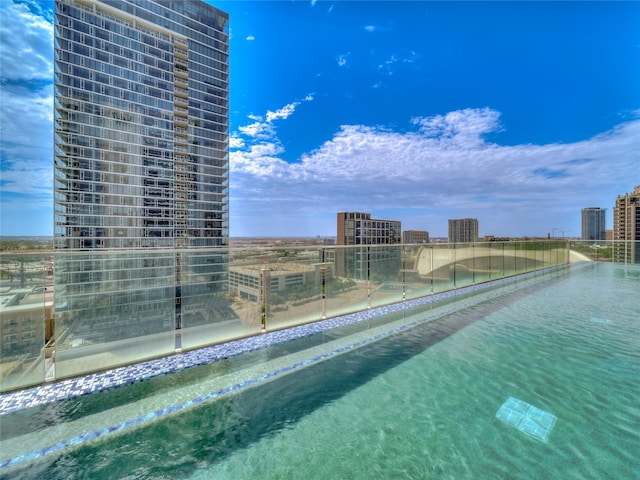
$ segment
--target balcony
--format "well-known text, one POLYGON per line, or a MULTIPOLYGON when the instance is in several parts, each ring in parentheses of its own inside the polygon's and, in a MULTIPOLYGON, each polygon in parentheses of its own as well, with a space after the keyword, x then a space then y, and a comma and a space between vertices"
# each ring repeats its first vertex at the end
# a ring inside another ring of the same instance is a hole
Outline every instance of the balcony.
POLYGON ((184 97, 188 97, 188 91, 187 89, 176 86, 174 86, 174 94, 177 96, 184 97))

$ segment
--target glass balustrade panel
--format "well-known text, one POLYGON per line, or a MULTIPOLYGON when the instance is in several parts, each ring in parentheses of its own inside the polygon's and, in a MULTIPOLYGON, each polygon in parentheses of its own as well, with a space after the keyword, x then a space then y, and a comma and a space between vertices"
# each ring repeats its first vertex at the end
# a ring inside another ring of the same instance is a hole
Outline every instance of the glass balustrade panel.
POLYGON ((452 266, 454 286, 456 288, 460 288, 473 285, 475 278, 475 245, 472 243, 463 243, 459 244, 453 244, 451 245, 454 251, 453 253, 455 260, 452 266))
POLYGON ((183 250, 181 263, 182 267, 180 304, 176 308, 181 316, 181 328, 178 339, 178 346, 184 350, 189 350, 256 334, 261 331, 261 320, 259 303, 261 270, 264 259, 261 251, 251 250, 231 250, 225 247, 200 250, 183 250))
POLYGON ((57 379, 138 362, 175 352, 176 301, 176 254, 172 251, 153 250, 135 251, 106 251, 94 250, 90 252, 55 253, 55 375, 57 379))
POLYGON ((500 242, 493 242, 486 244, 490 252, 490 279, 493 280, 499 279, 504 277, 505 264, 504 247, 504 243, 500 242))
POLYGON ((52 328, 51 312, 53 305, 53 260, 50 255, 39 253, 26 253, 20 254, 2 253, 0 259, 0 390, 3 391, 44 383, 47 366, 51 365, 51 350, 46 349, 47 336, 51 336, 52 328))
POLYGON ((427 244, 423 245, 405 245, 403 248, 403 281, 405 292, 405 298, 408 300, 422 297, 430 294, 432 290, 432 278, 431 274, 432 268, 432 245, 427 244))
POLYGON ((489 244, 482 242, 484 243, 477 243, 473 244, 473 256, 472 265, 474 277, 474 282, 475 284, 487 282, 492 278, 491 271, 492 260, 491 256, 492 252, 489 244))
POLYGON ((266 293, 265 305, 266 309, 266 330, 281 329, 322 319, 322 298, 323 276, 325 283, 332 278, 332 268, 322 258, 323 250, 316 247, 305 248, 301 247, 268 250, 266 254, 267 262, 263 275, 264 289, 266 293))
POLYGON ((437 293, 450 290, 454 288, 454 275, 455 253, 455 248, 453 244, 433 244, 433 261, 431 275, 433 288, 433 292, 437 293))
POLYGON ((262 287, 262 276, 268 265, 268 260, 264 249, 229 249, 228 256, 228 295, 230 311, 218 319, 224 323, 217 326, 218 333, 212 336, 216 342, 225 337, 230 338, 242 337, 260 332, 263 327, 263 303, 264 293, 262 287))
POLYGON ((370 298, 371 308, 401 302, 403 299, 403 292, 404 286, 402 280, 402 245, 371 245, 369 252, 370 275, 371 283, 371 296, 370 298))
POLYGON ((325 249, 325 260, 333 263, 333 271, 331 279, 326 283, 325 292, 325 317, 333 317, 368 309, 369 303, 370 284, 369 275, 369 247, 357 245, 358 246, 337 246, 333 249, 325 249))
POLYGON ((514 274, 521 274, 527 272, 528 265, 527 260, 527 251, 523 242, 515 242, 509 245, 513 249, 514 255, 514 274))

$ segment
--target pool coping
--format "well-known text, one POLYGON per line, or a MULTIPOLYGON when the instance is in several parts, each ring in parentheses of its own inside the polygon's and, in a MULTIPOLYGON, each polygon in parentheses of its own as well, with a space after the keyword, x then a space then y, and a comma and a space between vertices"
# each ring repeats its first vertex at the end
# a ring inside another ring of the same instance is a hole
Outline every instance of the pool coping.
POLYGON ((469 294, 533 278, 563 269, 569 268, 571 264, 564 264, 513 276, 451 290, 345 315, 269 332, 254 336, 223 343, 95 373, 7 393, 0 395, 0 416, 20 410, 43 406, 55 402, 74 399, 83 396, 137 383, 198 366, 207 364, 241 354, 259 350, 271 346, 390 314, 469 294))

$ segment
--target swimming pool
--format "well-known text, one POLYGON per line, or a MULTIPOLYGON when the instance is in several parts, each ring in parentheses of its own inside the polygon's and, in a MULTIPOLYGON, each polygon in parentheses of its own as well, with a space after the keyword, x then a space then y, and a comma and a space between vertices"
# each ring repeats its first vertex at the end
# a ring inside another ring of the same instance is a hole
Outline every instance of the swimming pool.
POLYGON ((390 319, 345 327, 339 332, 326 332, 123 388, 14 413, 2 419, 2 448, 31 451, 39 440, 53 447, 62 439, 83 439, 0 471, 2 478, 398 478, 634 478, 640 476, 637 453, 640 449, 640 353, 640 266, 593 262, 574 266, 480 303, 467 298, 456 301, 470 305, 460 311, 449 303, 390 319), (545 442, 496 417, 501 407, 512 396, 558 418, 545 442), (91 439, 84 434, 88 428, 114 428, 114 432, 91 439), (126 425, 155 412, 164 412, 155 418, 126 425), (415 315, 434 320, 415 325, 415 315))

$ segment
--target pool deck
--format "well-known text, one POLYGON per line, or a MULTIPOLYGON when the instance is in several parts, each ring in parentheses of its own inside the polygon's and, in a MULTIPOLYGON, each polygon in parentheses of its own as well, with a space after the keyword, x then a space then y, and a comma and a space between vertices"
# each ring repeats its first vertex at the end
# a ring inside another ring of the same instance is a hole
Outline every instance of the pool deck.
POLYGON ((206 364, 245 353, 262 349, 274 345, 386 315, 412 309, 444 300, 454 299, 463 295, 473 294, 537 277, 568 267, 568 265, 561 265, 537 271, 461 288, 355 313, 241 339, 192 351, 186 352, 83 376, 59 381, 31 388, 0 395, 0 416, 19 410, 42 406, 50 403, 78 398, 82 396, 133 384, 193 367, 206 364))

